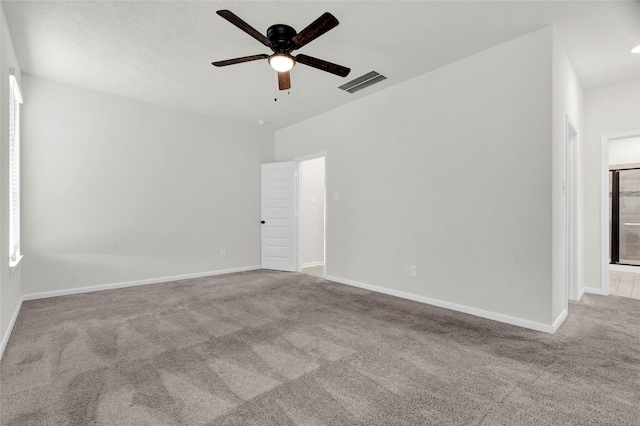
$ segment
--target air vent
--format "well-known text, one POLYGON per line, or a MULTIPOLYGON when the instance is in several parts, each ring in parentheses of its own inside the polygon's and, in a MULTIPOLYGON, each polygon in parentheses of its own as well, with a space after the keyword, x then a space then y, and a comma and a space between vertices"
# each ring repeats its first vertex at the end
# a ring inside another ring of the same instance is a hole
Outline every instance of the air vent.
POLYGON ((354 93, 365 88, 382 81, 388 78, 387 77, 375 71, 371 71, 349 82, 338 87, 350 93, 354 93))

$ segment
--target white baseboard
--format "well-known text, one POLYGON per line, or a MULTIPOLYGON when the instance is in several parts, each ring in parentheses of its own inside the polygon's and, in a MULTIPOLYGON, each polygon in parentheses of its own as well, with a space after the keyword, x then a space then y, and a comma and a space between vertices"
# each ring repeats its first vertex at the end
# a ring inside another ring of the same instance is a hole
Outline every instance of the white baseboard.
POLYGON ((261 269, 261 266, 251 266, 238 268, 181 275, 155 278, 108 284, 68 289, 37 293, 27 294, 23 296, 23 300, 31 300, 76 294, 136 286, 161 283, 189 279, 249 271, 261 269))
POLYGON ((553 323, 551 327, 552 331, 551 330, 550 334, 554 334, 559 328, 563 322, 564 322, 568 315, 568 310, 564 309, 556 319, 553 323))
POLYGON ((640 273, 640 266, 626 265, 613 264, 609 264, 609 270, 611 271, 628 272, 636 273, 640 273))
POLYGON ((590 287, 584 287, 580 289, 579 297, 579 301, 585 293, 600 295, 605 295, 605 294, 602 289, 598 288, 590 287))
POLYGON ((324 266, 324 261, 318 261, 314 262, 310 262, 301 264, 301 268, 306 268, 318 266, 324 266))
POLYGON ((22 305, 23 300, 22 296, 19 300, 13 315, 10 321, 6 331, 0 343, 0 360, 1 360, 10 337, 16 321, 22 305))
POLYGON ((586 291, 586 289, 587 288, 583 287, 582 288, 581 287, 578 295, 577 300, 578 301, 580 301, 582 297, 586 291))
POLYGON ((551 334, 555 333, 560 325, 568 315, 566 310, 562 312, 552 325, 542 323, 489 311, 432 298, 417 295, 387 288, 363 283, 333 276, 327 276, 325 279, 339 283, 361 288, 410 300, 465 313, 492 320, 551 334))
POLYGON ((53 291, 36 293, 26 294, 21 297, 7 329, 0 344, 0 359, 1 359, 21 308, 23 301, 33 300, 68 295, 113 289, 152 284, 156 284, 174 281, 220 275, 261 269, 261 266, 256 266, 244 267, 222 270, 172 276, 140 280, 92 286, 53 291))
POLYGON ((602 289, 598 288, 590 287, 582 287, 579 292, 578 296, 577 301, 580 301, 585 293, 600 295, 605 295, 605 294, 602 289))

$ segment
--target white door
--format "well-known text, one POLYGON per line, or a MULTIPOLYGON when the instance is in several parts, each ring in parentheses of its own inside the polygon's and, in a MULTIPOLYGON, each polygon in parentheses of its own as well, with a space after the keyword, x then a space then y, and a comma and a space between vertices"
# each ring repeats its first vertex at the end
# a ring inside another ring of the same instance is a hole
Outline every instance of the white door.
POLYGON ((294 238, 295 221, 294 212, 294 188, 295 162, 290 162, 263 164, 261 170, 261 264, 262 268, 287 271, 296 271, 296 264, 294 238))

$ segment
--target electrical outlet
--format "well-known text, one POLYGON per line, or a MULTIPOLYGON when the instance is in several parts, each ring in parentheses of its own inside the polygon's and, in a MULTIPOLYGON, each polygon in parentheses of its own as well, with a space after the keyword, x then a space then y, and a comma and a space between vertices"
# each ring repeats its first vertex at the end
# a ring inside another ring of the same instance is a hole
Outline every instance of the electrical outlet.
POLYGON ((410 265, 410 276, 412 277, 416 277, 417 275, 417 267, 412 265, 411 267, 410 265))
POLYGON ((409 276, 410 274, 410 272, 409 265, 404 265, 403 268, 403 275, 405 276, 409 276))
POLYGON ((220 250, 220 258, 226 258, 226 250, 222 249, 224 250, 220 250))

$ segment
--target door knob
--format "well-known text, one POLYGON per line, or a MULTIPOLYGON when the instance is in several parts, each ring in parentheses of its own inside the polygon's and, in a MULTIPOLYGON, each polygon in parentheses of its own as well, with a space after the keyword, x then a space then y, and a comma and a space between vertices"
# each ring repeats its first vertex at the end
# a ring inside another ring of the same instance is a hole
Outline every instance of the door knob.
POLYGON ((265 221, 263 220, 262 219, 261 224, 265 224, 265 221))

